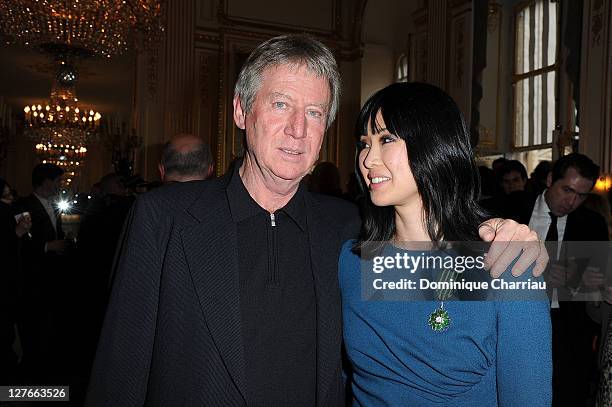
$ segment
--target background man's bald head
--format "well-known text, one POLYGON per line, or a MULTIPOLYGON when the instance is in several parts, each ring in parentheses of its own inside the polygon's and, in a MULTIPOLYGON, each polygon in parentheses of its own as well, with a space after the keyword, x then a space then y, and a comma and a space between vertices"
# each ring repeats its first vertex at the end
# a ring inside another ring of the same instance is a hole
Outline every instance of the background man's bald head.
POLYGON ((169 141, 170 146, 179 153, 187 153, 194 150, 198 148, 204 144, 203 140, 200 138, 188 133, 183 133, 175 136, 169 141))
POLYGON ((182 133, 177 135, 165 144, 162 153, 161 160, 159 166, 160 175, 163 182, 180 182, 196 180, 203 180, 208 178, 212 175, 213 163, 210 147, 200 138, 191 134, 182 133))

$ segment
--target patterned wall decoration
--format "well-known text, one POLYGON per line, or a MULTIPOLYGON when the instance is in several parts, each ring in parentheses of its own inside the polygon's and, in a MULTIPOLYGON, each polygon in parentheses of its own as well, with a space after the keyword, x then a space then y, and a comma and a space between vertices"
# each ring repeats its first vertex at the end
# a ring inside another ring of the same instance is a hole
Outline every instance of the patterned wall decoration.
POLYGON ((602 40, 602 31, 604 24, 604 0, 594 0, 592 3, 591 31, 592 35, 592 44, 599 46, 602 40))
POLYGON ((447 79, 448 77, 447 91, 456 102, 460 108, 467 122, 470 122, 471 112, 471 99, 472 95, 471 91, 472 75, 472 39, 471 30, 472 18, 471 5, 467 4, 463 4, 450 10, 449 23, 450 38, 449 41, 449 50, 450 60, 448 64, 447 79))

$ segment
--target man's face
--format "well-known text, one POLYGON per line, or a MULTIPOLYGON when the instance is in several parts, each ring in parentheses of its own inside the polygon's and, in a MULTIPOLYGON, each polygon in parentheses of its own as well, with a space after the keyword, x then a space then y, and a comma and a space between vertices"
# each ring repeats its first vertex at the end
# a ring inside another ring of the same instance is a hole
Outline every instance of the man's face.
POLYGON ((316 76, 303 66, 281 65, 263 70, 261 86, 249 113, 244 112, 238 98, 234 98, 234 118, 238 127, 245 130, 248 153, 265 175, 274 179, 289 180, 299 180, 308 173, 318 157, 326 127, 326 123, 330 100, 330 91, 328 82, 325 78, 316 76))
POLYGON ((510 171, 502 176, 502 186, 505 194, 507 195, 513 192, 518 191, 524 191, 527 179, 522 178, 520 172, 516 171, 510 171))
POLYGON ((43 186, 44 194, 45 194, 44 198, 49 198, 54 197, 58 195, 60 191, 62 176, 60 176, 54 179, 47 179, 43 182, 43 186))
POLYGON ((570 167, 566 171, 564 177, 552 183, 552 177, 550 173, 547 182, 548 188, 545 193, 545 199, 552 213, 559 217, 565 216, 579 207, 585 200, 593 186, 593 182, 590 180, 581 176, 575 169, 570 167))

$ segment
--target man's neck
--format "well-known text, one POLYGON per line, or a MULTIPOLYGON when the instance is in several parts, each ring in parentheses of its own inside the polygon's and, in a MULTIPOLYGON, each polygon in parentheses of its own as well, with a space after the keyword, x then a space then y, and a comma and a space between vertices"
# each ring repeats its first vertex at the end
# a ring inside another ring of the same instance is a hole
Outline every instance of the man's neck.
POLYGON ((200 174, 195 174, 197 175, 184 175, 186 176, 176 175, 166 176, 163 181, 164 183, 179 182, 187 182, 191 181, 204 180, 205 178, 204 176, 200 174))
POLYGON ((296 193, 299 186, 300 180, 283 180, 264 170, 255 163, 247 153, 242 165, 239 170, 239 174, 245 187, 250 195, 257 203, 260 206, 272 214, 277 210, 284 207, 296 193))
POLYGON ((33 191, 33 193, 38 197, 47 200, 49 199, 49 197, 44 191, 39 188, 35 188, 33 191))

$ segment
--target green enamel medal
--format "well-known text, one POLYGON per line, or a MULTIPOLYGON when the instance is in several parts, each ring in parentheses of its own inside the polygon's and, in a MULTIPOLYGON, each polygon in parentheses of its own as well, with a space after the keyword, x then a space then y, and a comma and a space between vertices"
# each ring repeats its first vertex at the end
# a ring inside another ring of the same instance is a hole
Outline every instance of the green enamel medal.
MULTIPOLYGON (((436 292, 436 299, 440 302, 440 306, 429 315, 428 324, 434 332, 443 332, 449 328, 451 321, 449 313, 444 307, 444 301, 452 297, 454 290, 452 289, 438 289, 436 292)), ((442 282, 447 282, 454 281, 458 274, 452 270, 445 269, 441 273, 439 281, 442 282)))
POLYGON ((433 331, 440 332, 445 331, 449 326, 451 321, 450 317, 448 313, 444 308, 444 304, 442 301, 440 307, 435 310, 430 314, 428 322, 429 325, 433 331))

